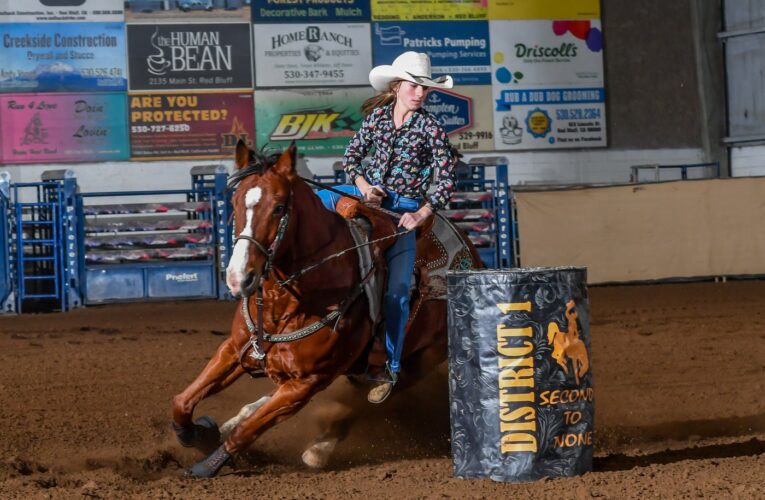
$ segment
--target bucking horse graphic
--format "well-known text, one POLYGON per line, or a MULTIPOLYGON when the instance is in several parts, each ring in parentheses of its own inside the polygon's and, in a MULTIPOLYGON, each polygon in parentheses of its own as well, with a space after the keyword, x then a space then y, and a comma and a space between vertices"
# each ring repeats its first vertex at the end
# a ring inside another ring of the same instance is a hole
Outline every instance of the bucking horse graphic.
POLYGON ((588 354, 584 342, 580 339, 580 335, 578 321, 578 317, 574 300, 569 300, 566 305, 566 310, 565 314, 568 324, 568 331, 562 331, 556 322, 552 322, 548 325, 547 334, 548 343, 553 349, 552 356, 562 368, 565 374, 569 374, 568 358, 571 360, 574 373, 577 385, 579 385, 581 377, 586 374, 589 368, 589 363, 588 354))

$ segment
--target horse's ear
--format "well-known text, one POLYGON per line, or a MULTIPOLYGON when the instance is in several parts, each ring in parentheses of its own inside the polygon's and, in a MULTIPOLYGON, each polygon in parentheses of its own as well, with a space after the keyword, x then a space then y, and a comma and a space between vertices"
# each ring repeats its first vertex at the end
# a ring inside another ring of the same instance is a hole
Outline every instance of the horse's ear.
POLYGON ((236 145, 235 154, 235 165, 237 169, 241 169, 249 164, 252 158, 253 153, 243 140, 239 139, 236 145))
POLYGON ((273 168, 275 172, 284 177, 290 181, 294 180, 297 176, 295 165, 297 154, 297 148, 293 140, 290 145, 280 156, 273 168))

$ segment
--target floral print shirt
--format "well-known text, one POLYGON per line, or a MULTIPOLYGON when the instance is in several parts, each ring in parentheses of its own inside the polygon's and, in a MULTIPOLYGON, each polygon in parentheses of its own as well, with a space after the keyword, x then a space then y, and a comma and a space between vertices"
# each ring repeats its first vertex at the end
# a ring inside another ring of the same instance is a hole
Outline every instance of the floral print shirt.
POLYGON ((364 120, 360 129, 353 137, 344 155, 343 165, 352 182, 360 176, 364 176, 371 184, 378 184, 404 197, 426 199, 434 211, 443 208, 447 203, 455 187, 454 176, 454 164, 447 135, 436 117, 420 108, 398 129, 393 125, 392 104, 374 109, 364 120), (362 166, 362 161, 373 146, 374 154, 371 162, 366 168, 362 166), (435 191, 427 193, 435 173, 435 191))

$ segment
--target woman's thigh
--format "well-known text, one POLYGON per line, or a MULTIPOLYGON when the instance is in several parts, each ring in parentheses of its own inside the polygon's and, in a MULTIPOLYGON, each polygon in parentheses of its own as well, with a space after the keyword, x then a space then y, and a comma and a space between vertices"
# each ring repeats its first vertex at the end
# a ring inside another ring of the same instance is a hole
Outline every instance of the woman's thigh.
MULTIPOLYGON (((336 211, 336 205, 341 197, 341 195, 335 192, 328 190, 319 190, 317 194, 326 208, 332 211, 336 211)), ((336 190, 359 197, 361 196, 360 190, 355 185, 342 185, 334 187, 336 190)))

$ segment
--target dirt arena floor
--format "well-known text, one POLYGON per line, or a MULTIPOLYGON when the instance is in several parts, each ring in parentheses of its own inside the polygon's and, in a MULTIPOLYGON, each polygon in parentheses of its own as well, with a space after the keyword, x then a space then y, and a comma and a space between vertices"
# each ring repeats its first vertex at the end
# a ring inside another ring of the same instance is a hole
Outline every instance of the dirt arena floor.
MULTIPOLYGON (((327 397, 318 397, 302 413, 268 432, 245 454, 214 480, 188 480, 180 477, 182 470, 202 457, 197 452, 179 447, 170 429, 170 399, 194 377, 226 334, 235 303, 209 301, 113 305, 76 310, 65 314, 35 314, 0 317, 0 498, 398 498, 466 497, 471 498, 765 498, 765 280, 590 288, 591 328, 596 414, 595 471, 583 476, 519 484, 453 479, 450 455, 448 403, 445 369, 376 408, 361 401, 362 417, 323 473, 304 469, 299 456, 316 431, 315 417, 327 397)), ((221 423, 269 389, 271 383, 243 378, 227 391, 201 403, 196 415, 209 414, 221 423)))

